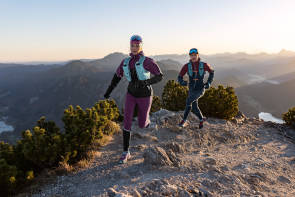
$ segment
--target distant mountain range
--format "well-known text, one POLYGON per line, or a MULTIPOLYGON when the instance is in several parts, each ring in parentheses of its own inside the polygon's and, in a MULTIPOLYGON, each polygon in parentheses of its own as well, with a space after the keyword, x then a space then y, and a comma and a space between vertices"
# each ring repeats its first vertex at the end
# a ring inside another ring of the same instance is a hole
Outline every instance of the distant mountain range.
MULTIPOLYGON (((14 136, 20 136, 20 132, 26 129, 30 129, 41 116, 45 115, 48 119, 56 121, 62 127, 61 117, 64 109, 69 105, 79 105, 84 108, 91 106, 98 100, 103 99, 103 95, 111 80, 115 69, 122 60, 118 57, 117 61, 113 59, 107 61, 116 62, 115 65, 109 65, 107 70, 101 68, 107 65, 105 60, 93 62, 73 61, 63 66, 53 66, 50 68, 41 66, 34 69, 29 66, 2 68, 0 72, 3 77, 0 78, 0 108, 8 108, 3 115, 8 116, 8 123, 16 128, 13 137, 11 137, 12 132, 2 133, 0 139, 15 139, 14 136)), ((116 101, 118 105, 122 107, 128 82, 123 78, 117 88, 113 91, 112 96, 116 101)), ((173 70, 167 70, 163 69, 166 78, 158 84, 154 86, 154 94, 160 95, 165 84, 168 80, 177 77, 178 72, 173 70)), ((167 65, 161 61, 157 63, 162 67, 170 67, 167 65)))
MULTIPOLYGON (((48 65, 42 64, 34 65, 12 64, 0 64, 0 110, 3 116, 8 116, 8 123, 12 125, 16 128, 14 133, 1 133, 0 139, 10 140, 12 141, 19 135, 21 131, 32 127, 36 121, 43 115, 55 121, 62 127, 61 118, 64 110, 69 104, 85 107, 92 106, 98 99, 103 99, 103 95, 116 69, 120 63, 128 55, 120 53, 112 53, 101 59, 91 60, 77 60, 71 61, 65 64, 56 64, 48 65)), ((201 55, 201 58, 212 65, 215 70, 215 77, 214 85, 220 84, 234 86, 238 95, 240 103, 240 107, 245 114, 255 116, 262 111, 271 113, 277 116, 286 111, 290 106, 295 105, 294 85, 295 83, 295 54, 288 51, 282 51, 278 54, 257 54, 251 55, 243 53, 232 54, 228 53, 213 55, 201 55)), ((161 95, 164 86, 169 79, 177 80, 177 75, 183 64, 188 61, 188 55, 160 55, 158 56, 153 56, 162 70, 165 76, 163 81, 153 86, 155 95, 161 95)), ((124 78, 111 95, 116 101, 120 107, 122 107, 126 90, 127 82, 124 78)))

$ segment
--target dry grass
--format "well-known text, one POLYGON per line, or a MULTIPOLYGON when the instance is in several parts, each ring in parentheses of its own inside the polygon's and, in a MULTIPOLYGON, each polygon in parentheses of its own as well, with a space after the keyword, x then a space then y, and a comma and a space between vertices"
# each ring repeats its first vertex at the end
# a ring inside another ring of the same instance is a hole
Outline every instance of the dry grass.
POLYGON ((78 162, 77 163, 75 166, 75 167, 82 168, 88 168, 89 167, 91 162, 90 163, 91 159, 83 159, 78 162))
POLYGON ((92 145, 91 150, 95 151, 99 150, 99 148, 105 145, 111 140, 113 139, 112 136, 104 136, 100 139, 95 140, 95 141, 92 145))
POLYGON ((82 169, 87 168, 91 165, 93 159, 101 156, 101 152, 99 152, 99 148, 106 145, 107 143, 113 139, 112 135, 119 132, 120 130, 120 125, 112 121, 109 121, 105 129, 108 130, 110 135, 104 135, 101 139, 97 139, 93 144, 91 148, 92 149, 88 151, 87 154, 86 158, 83 159, 72 165, 71 165, 66 162, 60 162, 60 164, 58 168, 55 170, 59 173, 65 174, 68 173, 76 172, 82 169))
POLYGON ((68 173, 73 172, 74 168, 74 167, 66 162, 63 161, 59 163, 59 165, 55 170, 57 174, 64 174, 68 173))
POLYGON ((120 125, 117 123, 112 121, 108 121, 106 125, 105 130, 108 131, 109 134, 111 135, 119 132, 120 130, 120 125))
POLYGON ((99 156, 102 154, 98 151, 94 150, 90 150, 89 152, 88 150, 87 157, 88 158, 94 158, 99 156))

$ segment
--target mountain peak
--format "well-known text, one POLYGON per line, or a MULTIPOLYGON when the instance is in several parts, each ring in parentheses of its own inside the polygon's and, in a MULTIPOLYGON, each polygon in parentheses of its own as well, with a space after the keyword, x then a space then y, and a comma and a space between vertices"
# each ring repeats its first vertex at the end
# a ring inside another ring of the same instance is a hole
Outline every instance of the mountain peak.
POLYGON ((91 62, 91 65, 105 71, 111 71, 115 70, 122 60, 127 57, 127 55, 119 52, 114 52, 102 58, 91 62))
POLYGON ((278 55, 283 56, 295 56, 295 52, 289 50, 283 49, 278 53, 278 55))
POLYGON ((90 71, 90 69, 93 73, 96 69, 95 68, 86 62, 79 60, 74 60, 72 61, 71 61, 63 67, 62 68, 64 71, 72 73, 77 73, 86 71, 90 71))
POLYGON ((71 61, 64 66, 70 66, 68 67, 75 66, 81 66, 86 65, 86 63, 80 60, 75 60, 71 61))
POLYGON ((103 58, 101 59, 106 59, 104 60, 109 59, 120 58, 121 59, 125 58, 127 55, 120 52, 113 52, 115 53, 111 53, 107 55, 103 58))

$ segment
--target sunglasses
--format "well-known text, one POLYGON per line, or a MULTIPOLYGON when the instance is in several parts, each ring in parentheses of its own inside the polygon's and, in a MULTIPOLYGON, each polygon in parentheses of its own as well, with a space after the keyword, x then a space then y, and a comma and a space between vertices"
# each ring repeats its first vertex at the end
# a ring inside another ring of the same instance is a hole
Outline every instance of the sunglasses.
POLYGON ((191 55, 193 53, 197 53, 198 55, 198 50, 196 49, 192 49, 189 51, 189 55, 191 55))
POLYGON ((142 41, 142 38, 141 37, 137 35, 133 35, 131 38, 131 41, 142 41))

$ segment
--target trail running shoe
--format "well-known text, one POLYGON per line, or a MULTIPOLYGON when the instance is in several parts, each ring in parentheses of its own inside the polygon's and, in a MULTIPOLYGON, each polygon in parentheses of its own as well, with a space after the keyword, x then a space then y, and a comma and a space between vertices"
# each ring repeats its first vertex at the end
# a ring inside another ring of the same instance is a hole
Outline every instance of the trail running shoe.
POLYGON ((127 163, 127 160, 130 159, 131 156, 129 151, 124 151, 121 156, 119 162, 119 164, 122 164, 127 163))
POLYGON ((206 120, 205 116, 202 121, 200 121, 199 125, 199 129, 202 129, 203 128, 203 124, 206 120))
POLYGON ((179 123, 179 127, 186 127, 188 123, 186 122, 188 121, 183 120, 179 123))

